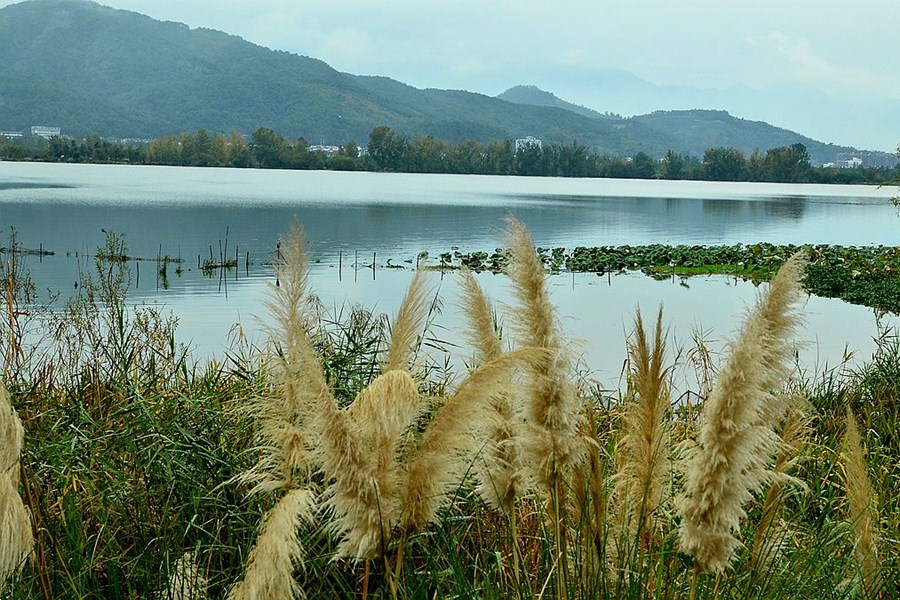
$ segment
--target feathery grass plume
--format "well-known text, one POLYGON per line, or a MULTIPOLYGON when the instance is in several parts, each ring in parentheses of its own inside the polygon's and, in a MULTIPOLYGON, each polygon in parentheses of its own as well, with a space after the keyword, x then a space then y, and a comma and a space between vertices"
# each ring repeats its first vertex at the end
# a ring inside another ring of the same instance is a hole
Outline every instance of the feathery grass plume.
POLYGON ((424 329, 430 305, 430 291, 426 283, 426 271, 417 269, 403 299, 401 306, 391 324, 390 343, 383 365, 383 371, 401 370, 410 370, 416 351, 418 337, 424 329))
POLYGON ((864 448, 862 443, 854 414, 848 406, 846 417, 846 426, 840 459, 849 515, 853 529, 854 553, 862 578, 862 583, 867 595, 874 597, 881 583, 880 566, 876 542, 876 531, 878 519, 875 496, 868 475, 864 448))
POLYGON ((8 579, 21 570, 32 551, 34 542, 29 513, 19 494, 19 461, 24 435, 24 430, 18 416, 12 407, 5 387, 0 382, 0 591, 4 587, 8 579))
POLYGON ((570 358, 564 348, 554 310, 546 285, 543 265, 535 250, 531 236, 521 222, 509 216, 507 242, 511 252, 509 271, 517 304, 514 323, 520 342, 523 346, 546 348, 553 352, 553 358, 532 371, 526 385, 526 415, 528 432, 523 447, 527 453, 531 473, 537 488, 554 497, 562 504, 562 497, 570 472, 584 451, 578 431, 580 408, 571 378, 570 358))
POLYGON ((208 597, 208 583, 196 563, 192 552, 185 552, 174 564, 170 574, 168 587, 162 596, 162 600, 202 600, 208 597))
POLYGON ((412 531, 420 529, 432 521, 441 505, 447 501, 450 490, 462 482, 466 471, 470 468, 475 453, 480 449, 483 437, 475 434, 483 432, 488 421, 487 416, 491 400, 507 387, 513 367, 523 363, 532 367, 546 360, 547 356, 543 349, 526 348, 503 354, 484 364, 469 375, 427 426, 415 449, 408 455, 405 468, 406 480, 403 492, 403 531, 412 531))
POLYGON ((776 542, 783 537, 780 533, 770 537, 770 532, 773 528, 784 493, 785 486, 790 483, 803 484, 788 475, 797 462, 797 457, 810 432, 810 420, 805 411, 806 403, 799 398, 788 398, 791 404, 783 423, 780 435, 780 449, 774 463, 774 473, 775 477, 770 486, 762 506, 760 522, 757 527, 751 552, 751 561, 755 566, 761 562, 768 563, 777 556, 779 548, 776 542))
MULTIPOLYGON (((479 484, 478 493, 493 508, 510 514, 516 497, 525 492, 522 477, 521 452, 519 451, 521 420, 515 409, 512 391, 507 387, 491 397, 487 420, 487 443, 482 455, 482 460, 478 467, 479 484)), ((488 299, 470 271, 466 269, 462 271, 463 297, 463 307, 468 317, 467 334, 476 352, 475 365, 482 365, 500 356, 502 352, 502 343, 494 325, 493 311, 488 299)), ((506 382, 512 387, 512 377, 506 382)))
POLYGON ((293 576, 295 568, 301 562, 303 550, 299 538, 299 530, 303 521, 311 522, 313 517, 313 495, 309 490, 295 489, 286 493, 264 518, 260 533, 248 559, 248 564, 243 580, 230 589, 228 596, 228 600, 258 600, 264 598, 295 599, 304 597, 303 591, 293 576))
POLYGON ((309 263, 305 250, 305 236, 295 220, 286 243, 279 243, 279 252, 275 259, 275 269, 279 285, 270 287, 272 298, 265 303, 275 323, 270 334, 277 348, 271 357, 269 367, 276 393, 265 394, 254 399, 248 410, 258 422, 257 442, 261 457, 250 470, 236 477, 233 482, 254 484, 252 493, 292 488, 297 475, 307 482, 313 469, 313 452, 319 435, 311 429, 319 405, 332 396, 320 362, 306 337, 313 319, 308 302, 307 286, 309 263))
POLYGON ((631 366, 628 381, 629 401, 626 405, 622 428, 623 435, 620 441, 620 457, 615 490, 618 506, 618 524, 623 530, 616 536, 616 540, 634 540, 639 533, 645 548, 649 546, 654 532, 658 530, 652 516, 662 503, 670 470, 671 430, 669 419, 670 409, 668 376, 671 370, 663 365, 666 347, 662 323, 662 307, 659 308, 652 346, 646 334, 640 309, 636 314, 633 338, 628 341, 628 352, 631 366))
POLYGON ((799 252, 785 262, 746 320, 737 340, 729 346, 729 358, 704 406, 697 444, 688 451, 683 497, 678 508, 681 516, 680 548, 694 558, 699 570, 721 572, 728 566, 739 543, 735 535, 745 514, 743 506, 762 486, 772 480, 773 474, 767 467, 779 448, 779 439, 775 431, 789 404, 775 393, 790 372, 790 360, 795 346, 790 342, 800 319, 795 308, 801 296, 800 282, 805 266, 805 258, 799 252))
POLYGON ((381 375, 362 391, 348 409, 341 411, 333 401, 324 403, 320 417, 322 436, 322 469, 330 483, 326 505, 334 514, 332 528, 340 540, 336 556, 364 560, 372 559, 383 553, 401 511, 398 491, 401 473, 396 458, 406 430, 414 423, 419 403, 418 387, 406 371, 394 370, 381 375))

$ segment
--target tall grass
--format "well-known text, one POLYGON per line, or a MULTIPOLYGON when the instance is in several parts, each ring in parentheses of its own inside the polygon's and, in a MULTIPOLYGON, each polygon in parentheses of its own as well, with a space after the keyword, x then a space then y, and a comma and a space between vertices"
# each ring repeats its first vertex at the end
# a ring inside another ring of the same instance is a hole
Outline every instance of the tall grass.
MULTIPOLYGON (((341 319, 312 302, 305 275, 308 263, 299 229, 287 238, 270 301, 272 344, 263 351, 238 344, 225 363, 191 364, 174 343, 174 323, 135 311, 125 300, 128 273, 116 274, 120 264, 98 259, 88 292, 71 309, 75 316, 45 351, 30 351, 22 337, 26 369, 5 367, 10 399, 23 422, 21 467, 1 471, 34 523, 34 544, 16 556, 19 573, 0 594, 12 598, 92 597, 123 598, 276 597, 695 598, 891 598, 900 594, 900 500, 894 492, 900 479, 899 342, 885 338, 869 365, 800 382, 790 368, 802 262, 794 259, 763 292, 721 366, 703 357, 699 406, 680 405, 670 375, 679 351, 670 351, 661 314, 648 331, 639 313, 628 345, 629 385, 620 399, 577 377, 565 350, 541 261, 523 225, 510 222, 511 281, 517 304, 503 317, 512 340, 501 340, 495 312, 471 275, 459 275, 470 320, 473 365, 450 386, 432 380, 421 348, 432 300, 423 271, 391 323, 357 308, 341 319)), ((22 294, 5 278, 0 314, 6 323, 22 294)), ((0 510, 0 532, 12 522, 0 510)))

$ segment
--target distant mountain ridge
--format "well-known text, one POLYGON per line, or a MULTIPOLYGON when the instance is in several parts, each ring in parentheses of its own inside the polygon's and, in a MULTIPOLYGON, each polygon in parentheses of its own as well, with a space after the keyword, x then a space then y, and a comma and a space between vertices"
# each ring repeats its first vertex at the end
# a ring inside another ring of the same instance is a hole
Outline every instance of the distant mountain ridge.
POLYGON ((607 113, 602 113, 598 111, 562 100, 552 93, 531 85, 520 85, 512 87, 496 97, 513 103, 561 108, 592 118, 621 118, 621 116, 607 113))
POLYGON ((571 104, 537 88, 512 89, 497 98, 471 92, 415 88, 385 77, 357 76, 339 72, 320 60, 261 47, 226 33, 155 20, 139 13, 114 9, 84 0, 32 0, 0 8, 0 130, 26 130, 33 125, 61 126, 64 134, 79 137, 91 134, 120 137, 152 137, 202 128, 215 132, 241 131, 247 133, 266 126, 290 138, 303 137, 312 143, 342 144, 352 139, 364 145, 372 128, 384 124, 406 135, 427 135, 457 143, 468 137, 483 141, 534 136, 547 142, 585 145, 595 152, 629 156, 641 151, 660 158, 668 149, 699 156, 708 147, 731 146, 749 152, 800 142, 807 146, 814 163, 832 161, 838 152, 852 152, 852 148, 827 144, 764 123, 739 119, 721 111, 668 111, 624 119, 571 104))

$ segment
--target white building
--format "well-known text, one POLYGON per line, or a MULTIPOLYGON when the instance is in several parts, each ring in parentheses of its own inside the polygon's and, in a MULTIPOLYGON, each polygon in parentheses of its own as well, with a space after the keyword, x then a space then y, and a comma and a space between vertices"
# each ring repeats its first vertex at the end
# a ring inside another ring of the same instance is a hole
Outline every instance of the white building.
POLYGON ((54 137, 61 137, 61 130, 59 127, 37 126, 31 126, 31 136, 41 137, 47 139, 54 137))
POLYGON ((8 138, 6 139, 20 138, 24 137, 23 132, 19 131, 0 131, 0 138, 8 138))
POLYGON ((530 147, 536 147, 541 150, 542 146, 542 141, 532 136, 528 136, 525 138, 515 139, 515 152, 518 153, 522 149, 530 147))

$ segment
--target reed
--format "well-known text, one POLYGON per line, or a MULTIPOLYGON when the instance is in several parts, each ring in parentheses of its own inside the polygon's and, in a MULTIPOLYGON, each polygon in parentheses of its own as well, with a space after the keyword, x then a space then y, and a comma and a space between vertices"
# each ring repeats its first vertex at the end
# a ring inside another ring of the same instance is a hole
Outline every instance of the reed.
POLYGON ((401 306, 391 324, 390 338, 391 342, 383 361, 382 370, 387 371, 404 369, 410 371, 418 348, 417 341, 423 333, 430 305, 430 290, 427 284, 427 270, 417 270, 414 275, 402 302, 401 306))
POLYGON ((257 541, 248 558, 246 571, 243 579, 229 590, 228 600, 257 600, 262 598, 295 599, 304 597, 303 591, 294 576, 295 569, 302 559, 303 550, 299 537, 299 531, 303 522, 312 522, 314 502, 312 493, 307 490, 296 489, 286 493, 264 518, 257 541))
POLYGON ((793 347, 792 338, 798 323, 796 308, 801 292, 800 282, 805 264, 804 256, 797 254, 786 261, 770 285, 760 296, 756 306, 746 320, 737 340, 730 345, 729 356, 703 409, 699 438, 688 454, 683 497, 679 509, 681 517, 680 548, 693 557, 699 570, 721 573, 729 565, 740 542, 736 535, 746 514, 743 507, 774 476, 767 466, 779 449, 779 439, 775 430, 789 406, 783 397, 775 393, 789 374, 793 347))
POLYGON ((617 519, 620 529, 616 536, 616 540, 640 540, 640 548, 649 549, 655 536, 661 531, 662 524, 657 512, 663 502, 667 490, 671 467, 671 439, 669 383, 668 378, 672 368, 664 365, 666 345, 662 322, 662 308, 659 309, 652 340, 648 339, 640 309, 636 315, 633 335, 628 343, 630 370, 628 378, 628 390, 619 451, 619 467, 616 477, 615 495, 618 511, 617 519))
MULTIPOLYGON (((523 419, 514 400, 514 382, 510 377, 504 384, 504 389, 498 390, 490 399, 486 419, 487 440, 477 467, 479 481, 478 492, 488 505, 507 514, 513 515, 515 499, 525 492, 523 477, 522 453, 520 449, 523 419)), ((502 343, 494 323, 494 312, 488 299, 470 271, 465 269, 461 272, 463 293, 463 308, 468 317, 466 334, 475 352, 475 365, 482 365, 500 356, 502 352, 502 343)))
POLYGON ((8 394, 4 386, 0 382, 0 592, 5 586, 6 582, 23 568, 32 552, 34 541, 29 513, 19 495, 20 458, 25 430, 10 402, 8 394))
POLYGON ((235 478, 233 482, 253 485, 251 493, 293 489, 298 476, 301 483, 308 483, 315 468, 315 451, 319 437, 313 415, 317 413, 321 404, 331 398, 331 392, 325 377, 321 362, 309 342, 308 333, 314 320, 307 287, 309 262, 305 249, 305 235, 295 221, 286 243, 280 244, 274 263, 278 284, 270 287, 271 298, 266 304, 274 323, 270 333, 274 348, 268 359, 268 368, 274 388, 252 399, 249 405, 239 408, 248 412, 257 421, 256 446, 253 450, 260 457, 253 467, 235 478))
POLYGON ((571 359, 564 346, 546 284, 543 264, 535 249, 531 236, 521 222, 509 216, 507 240, 510 250, 509 274, 517 304, 513 312, 515 330, 522 346, 546 349, 550 354, 550 359, 529 370, 523 386, 526 426, 523 436, 522 448, 525 458, 523 462, 531 483, 544 497, 554 541, 555 594, 563 598, 567 596, 568 559, 566 522, 572 473, 585 451, 584 442, 579 433, 581 408, 572 379, 571 359))
POLYGON ((511 253, 509 271, 517 304, 513 311, 513 323, 520 344, 527 347, 544 348, 551 352, 552 358, 530 372, 524 388, 527 426, 523 447, 528 457, 528 468, 534 485, 550 497, 556 497, 561 507, 569 476, 584 450, 578 431, 580 407, 571 378, 572 371, 570 358, 563 344, 553 306, 546 285, 543 265, 535 250, 532 238, 522 223, 511 217, 507 219, 509 229, 507 240, 511 253))
POLYGON ((881 568, 876 540, 877 534, 878 514, 875 495, 868 474, 864 448, 856 421, 856 415, 847 407, 845 432, 840 457, 848 517, 852 527, 853 549, 865 596, 876 598, 881 585, 881 568))

